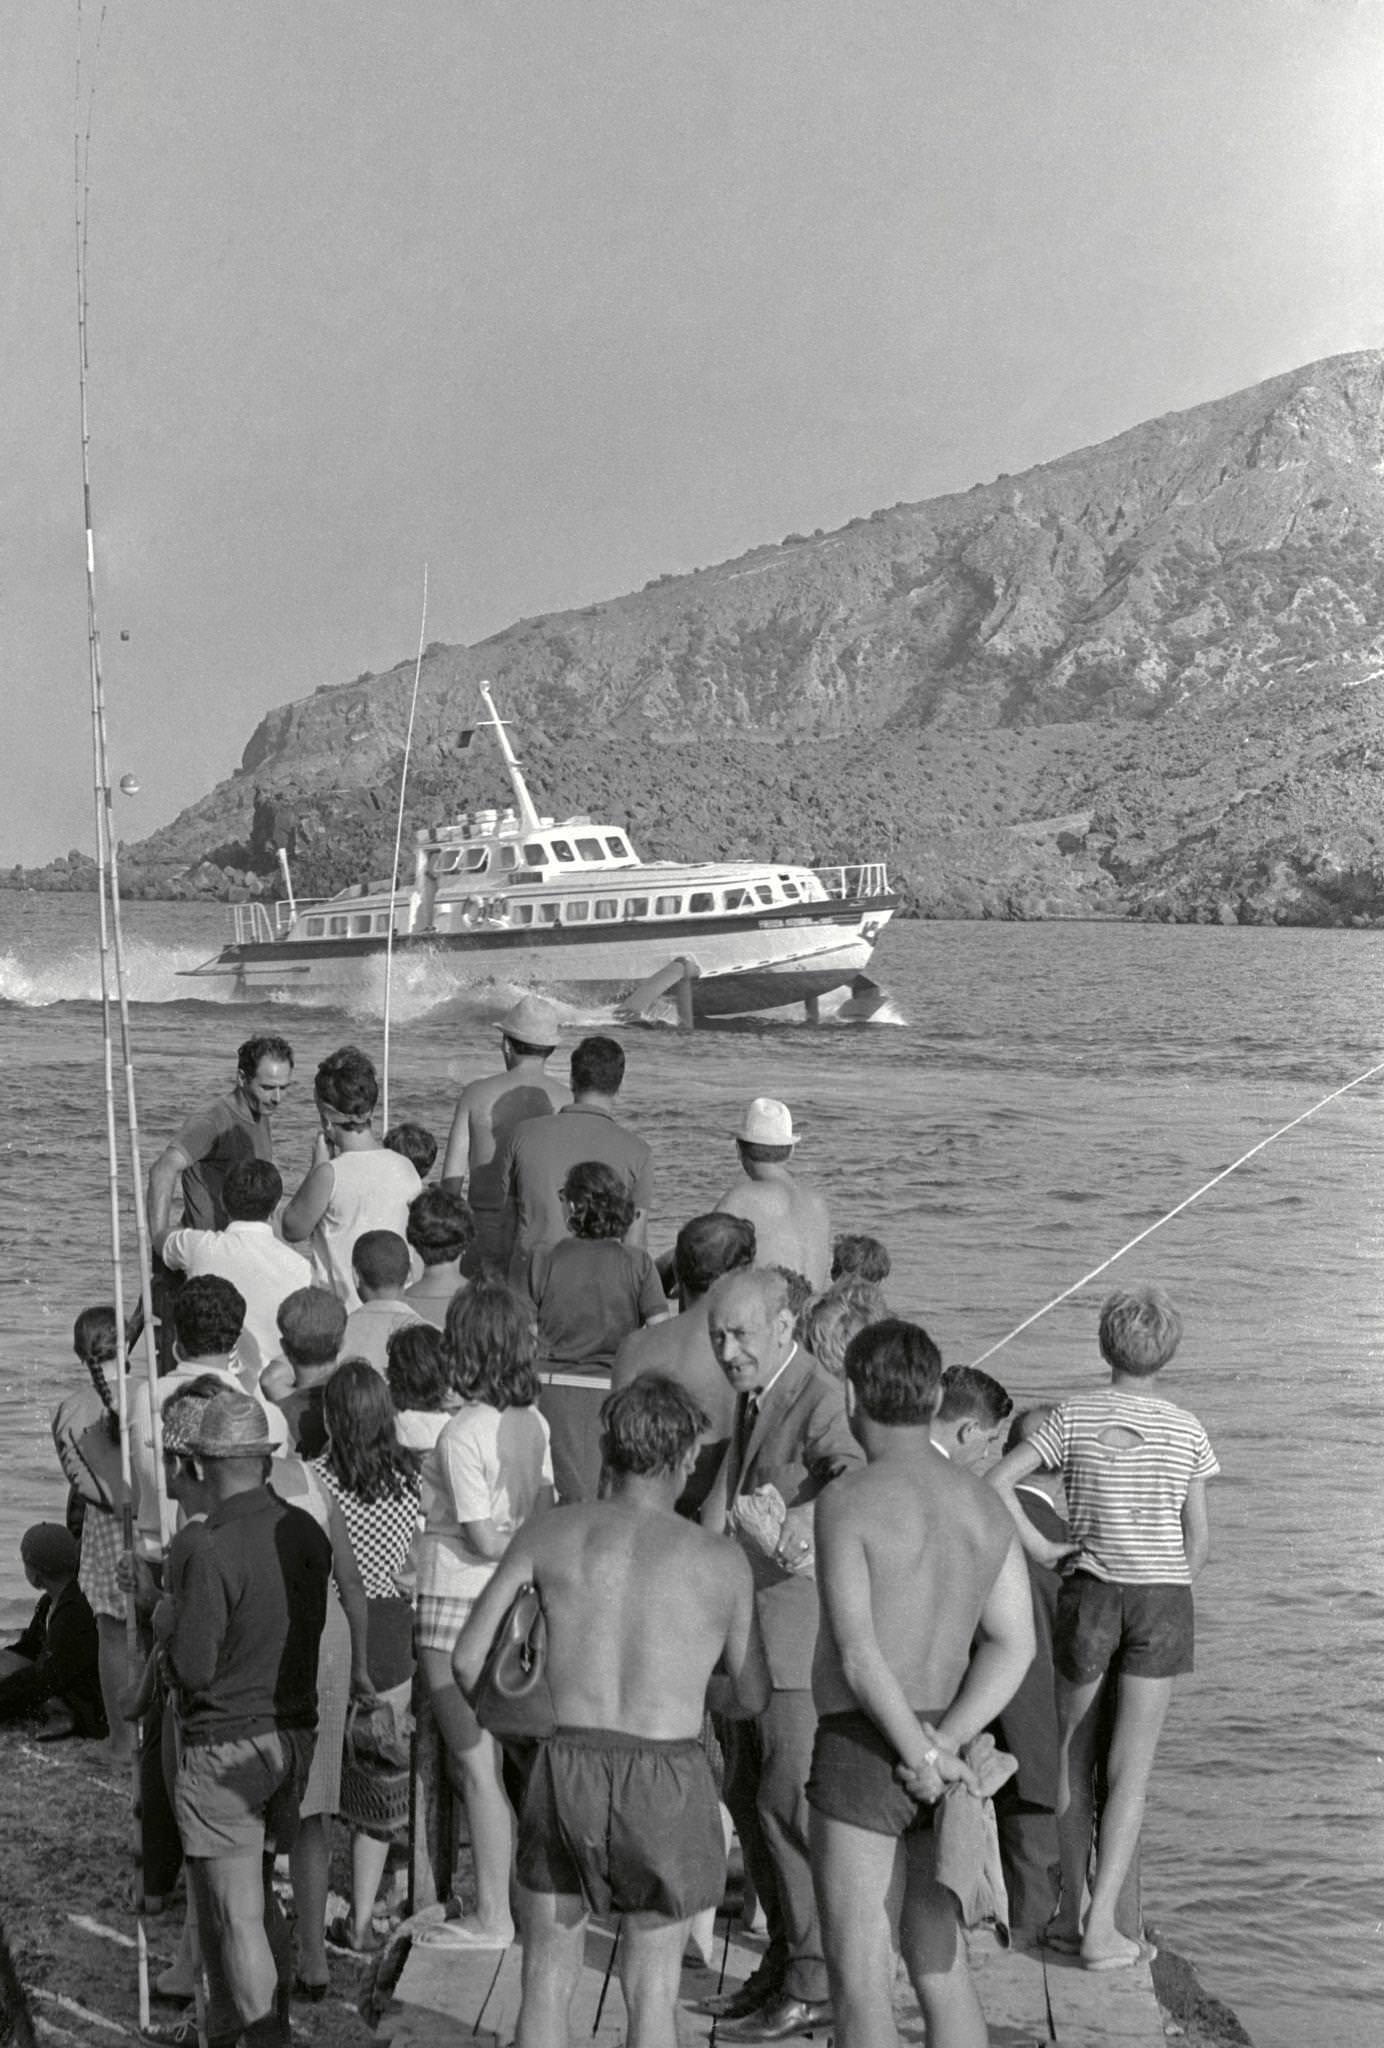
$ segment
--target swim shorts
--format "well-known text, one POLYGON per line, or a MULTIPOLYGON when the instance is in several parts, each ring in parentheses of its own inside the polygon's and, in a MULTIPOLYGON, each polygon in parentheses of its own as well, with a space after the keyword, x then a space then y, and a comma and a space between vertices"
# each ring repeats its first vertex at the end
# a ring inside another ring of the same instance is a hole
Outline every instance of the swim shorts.
POLYGON ((1109 1671, 1133 1677, 1166 1678, 1193 1671, 1194 1611, 1191 1586, 1177 1583, 1125 1583, 1104 1580, 1079 1570, 1061 1580, 1053 1629, 1053 1663, 1060 1676, 1070 1684, 1087 1684, 1109 1671))
MULTIPOLYGON (((825 1816, 873 1833, 898 1837, 910 1832, 930 1831, 933 1825, 934 1806, 917 1802, 893 1776, 899 1758, 893 1746, 870 1717, 857 1709, 822 1716, 818 1722, 806 1795, 810 1805, 825 1816)), ((937 1719, 937 1714, 918 1714, 919 1722, 937 1719)))
POLYGON ((316 1740, 313 1730, 281 1729, 264 1734, 209 1744, 183 1743, 174 1783, 174 1809, 185 1855, 192 1858, 221 1858, 250 1851, 262 1855, 271 1846, 287 1850, 297 1835, 300 1803, 307 1780, 316 1740))
POLYGON ((581 1897, 590 1912, 645 1912, 680 1921, 721 1903, 725 1881, 725 1851, 717 1795, 705 1752, 697 1739, 655 1740, 598 1728, 562 1727, 538 1748, 529 1773, 519 1821, 516 1872, 520 1885, 533 1892, 581 1897))

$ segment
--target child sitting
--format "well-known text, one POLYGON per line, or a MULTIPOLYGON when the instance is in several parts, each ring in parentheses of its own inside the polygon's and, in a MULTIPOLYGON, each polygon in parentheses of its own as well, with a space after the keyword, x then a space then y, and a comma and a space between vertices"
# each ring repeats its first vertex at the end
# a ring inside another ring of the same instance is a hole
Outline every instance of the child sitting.
POLYGON ((20 1553, 28 1582, 41 1596, 27 1629, 0 1657, 0 1720, 15 1720, 37 1713, 47 1713, 39 1739, 50 1740, 69 1734, 100 1739, 108 1733, 100 1686, 97 1629, 91 1607, 77 1584, 78 1544, 66 1528, 51 1522, 32 1525, 21 1538, 20 1553))
POLYGON ((1181 1317, 1162 1293, 1148 1288, 1112 1294, 1102 1306, 1098 1341, 1111 1371, 1110 1388, 1060 1403, 1030 1437, 1002 1459, 990 1476, 1013 1516, 1025 1549, 1041 1564, 1073 1563, 1059 1591, 1053 1641, 1060 1737, 1058 1808, 1063 1900, 1045 1941, 1095 1971, 1126 1967, 1152 1956, 1151 1948, 1118 1932, 1114 1912, 1136 1848, 1155 1750, 1176 1677, 1193 1669, 1193 1583, 1210 1555, 1204 1482, 1221 1469, 1197 1418, 1146 1391, 1147 1381, 1173 1358, 1182 1334, 1181 1317), (1015 1495, 1015 1484, 1041 1465, 1061 1469, 1072 1537, 1067 1546, 1042 1537, 1015 1495), (1096 1867, 1084 1922, 1080 1911, 1092 1837, 1093 1785, 1103 1691, 1111 1679, 1117 1681, 1096 1867))

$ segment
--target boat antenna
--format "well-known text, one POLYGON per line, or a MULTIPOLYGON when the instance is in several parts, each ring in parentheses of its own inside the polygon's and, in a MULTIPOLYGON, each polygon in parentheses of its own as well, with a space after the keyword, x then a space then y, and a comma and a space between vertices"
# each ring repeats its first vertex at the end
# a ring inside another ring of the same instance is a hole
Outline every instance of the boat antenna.
POLYGON ((523 777, 520 765, 510 745, 504 723, 501 719, 494 703, 489 681, 482 681, 478 687, 490 717, 485 721, 495 732, 500 751, 514 791, 518 816, 523 830, 530 833, 539 829, 540 820, 523 777))
POLYGON ((389 903, 390 907, 386 943, 386 973, 384 994, 381 1111, 384 1130, 389 1128, 389 1078, 393 947, 395 923, 395 908, 405 811, 405 800, 427 623, 428 599, 428 566, 425 562, 419 638, 401 768, 389 903))
MULTIPOLYGON (((127 1559, 126 1624, 130 1682, 137 1682, 140 1666, 133 1588, 134 1527, 130 1431, 130 1366, 126 1333, 111 995, 113 984, 119 1021, 146 1365, 148 1375, 158 1510, 162 1522, 163 1492, 159 1411, 154 1392, 157 1370, 149 1237, 140 1157, 120 903, 118 848, 113 822, 105 696, 96 601, 94 529, 90 475, 87 320, 87 224, 94 83, 87 95, 85 124, 82 120, 82 9, 78 0, 74 135, 76 297, 89 675, 93 746, 104 1081, 112 1267, 117 1349, 115 1395, 120 1444, 122 1542, 127 1559)), ((149 2025, 149 1976, 142 1873, 137 1867, 136 1912, 139 2014, 141 2029, 149 2025)), ((136 1811, 140 1799, 138 1754, 132 1765, 136 1811)), ((96 40, 97 56, 107 8, 102 4, 96 40)), ((135 1856, 139 1865, 139 1833, 135 1833, 135 1856)))

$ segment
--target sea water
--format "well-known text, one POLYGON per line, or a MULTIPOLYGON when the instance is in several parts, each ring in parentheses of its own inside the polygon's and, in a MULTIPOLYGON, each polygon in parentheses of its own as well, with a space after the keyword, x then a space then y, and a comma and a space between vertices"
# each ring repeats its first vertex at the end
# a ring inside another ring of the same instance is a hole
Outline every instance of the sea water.
MULTIPOLYGON (((1144 1843, 1148 1917, 1239 2015, 1259 2048, 1375 2048, 1381 2040, 1380 1698, 1384 1697, 1384 1349, 1379 1280, 1384 1222, 1384 1075, 1340 1097, 1264 1151, 988 1362, 1021 1404, 1096 1383, 1095 1306, 1113 1281, 1158 1280, 1183 1307, 1187 1336, 1159 1388, 1201 1416, 1224 1468, 1209 1490, 1214 1558, 1198 1587, 1197 1672, 1180 1683, 1158 1757, 1144 1843)), ((684 1037, 669 1027, 628 1028, 624 1114, 652 1143, 659 1173, 651 1239, 658 1248, 737 1176, 732 1133, 744 1101, 760 1093, 786 1098, 802 1134, 799 1163, 828 1193, 835 1226, 877 1233, 893 1251, 890 1304, 925 1321, 949 1362, 969 1362, 1264 1137, 1384 1057, 1383 934, 1115 925, 894 924, 876 958, 891 1004, 867 1027, 776 1018, 684 1037)), ((0 1140, 0 1427, 0 1621, 17 1622, 26 1605, 15 1545, 28 1520, 61 1514, 63 1495, 46 1428, 56 1397, 79 1382, 68 1339, 75 1310, 110 1296, 99 969, 93 899, 0 894, 0 1140)), ((380 1054, 383 982, 356 1013, 275 1003, 229 1004, 211 984, 177 977, 220 945, 224 912, 142 903, 126 909, 132 1036, 145 1166, 188 1111, 231 1085, 236 1043, 265 1028, 285 1033, 298 1051, 298 1084, 276 1123, 276 1152, 290 1190, 310 1163, 312 1068, 346 1040, 380 1054)), ((504 983, 454 993, 437 962, 408 962, 394 985, 390 1112, 445 1133, 458 1084, 495 1065, 494 1021, 515 995, 504 983)), ((611 1020, 570 1005, 570 1033, 611 1020)))

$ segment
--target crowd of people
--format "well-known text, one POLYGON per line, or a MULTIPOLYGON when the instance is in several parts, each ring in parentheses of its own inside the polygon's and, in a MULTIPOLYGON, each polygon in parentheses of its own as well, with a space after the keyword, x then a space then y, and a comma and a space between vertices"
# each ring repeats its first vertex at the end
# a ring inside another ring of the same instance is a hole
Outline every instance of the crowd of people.
MULTIPOLYGON (((326 1992, 329 1945, 362 1953, 378 1944, 385 1872, 408 1823, 413 1714, 431 1717, 469 1833, 472 1882, 420 1939, 477 1951, 523 1942, 522 2048, 564 2044, 589 1913, 624 1915, 618 1962, 635 2048, 671 2048, 688 1929, 724 1903, 732 1840, 766 1933, 758 1968, 708 2001, 722 2042, 788 2040, 830 2028, 840 2048, 885 2048, 898 1950, 937 2048, 980 2048, 987 2033, 966 1963, 964 1928, 985 1919, 1099 1972, 1149 1954, 1130 1895, 1147 1782, 1175 1678, 1192 1667, 1192 1583, 1208 1556, 1205 1483, 1219 1468, 1197 1419, 1149 1391, 1182 1335, 1177 1311, 1152 1288, 1112 1295, 1098 1326, 1108 1386, 1021 1413, 996 1379, 943 1361, 925 1329, 890 1309, 890 1253, 873 1236, 833 1232, 827 1197, 798 1175, 789 1106, 759 1097, 733 1133, 741 1171, 712 1209, 686 1220, 661 1258, 648 1245, 655 1151, 619 1114, 625 1053, 604 1035, 571 1049, 570 1089, 547 1070, 560 1041, 555 1007, 534 995, 501 1022, 502 1068, 463 1089, 444 1149, 417 1123, 378 1133, 375 1067, 349 1045, 321 1060, 313 1084, 320 1129, 307 1177, 290 1194, 273 1159, 272 1120, 295 1076, 292 1048, 270 1035, 240 1046, 236 1087, 181 1127, 150 1174, 159 1375, 116 1400, 114 1312, 83 1309, 73 1343, 90 1381, 53 1418, 70 1515, 27 1532, 21 1557, 40 1606, 0 1665, 0 1713, 43 1716, 43 1733, 104 1737, 116 1757, 138 1742, 144 1897, 165 1900, 187 1868, 184 1940, 157 1991, 188 2001, 204 1970, 211 2048, 287 2043, 290 2000, 326 1992), (522 1600, 541 1605, 549 1723, 520 1742, 487 1727, 487 1678, 522 1600), (350 1836, 350 1910, 327 1921, 333 1824, 350 1836), (288 1853, 297 1937, 291 1940, 270 1879, 276 1853, 288 1853)), ((151 2027, 152 2042, 192 2043, 196 2023, 185 2017, 151 2027)))

